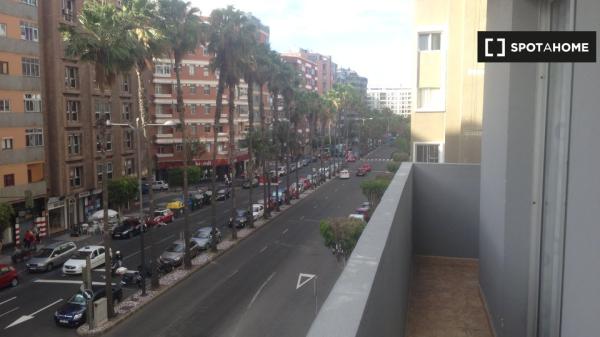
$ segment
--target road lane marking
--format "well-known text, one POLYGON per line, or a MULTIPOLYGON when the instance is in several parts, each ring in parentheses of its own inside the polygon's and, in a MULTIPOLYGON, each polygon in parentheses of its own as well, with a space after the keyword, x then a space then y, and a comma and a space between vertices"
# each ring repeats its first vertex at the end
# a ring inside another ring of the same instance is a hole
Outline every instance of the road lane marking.
POLYGON ((258 252, 260 253, 264 252, 267 248, 267 246, 265 246, 258 252))
MULTIPOLYGON (((35 283, 59 284, 82 284, 83 282, 84 281, 72 280, 64 280, 44 279, 38 279, 33 281, 35 283)), ((95 281, 91 283, 94 285, 104 285, 107 283, 103 282, 95 282, 95 281)), ((114 283, 112 283, 112 285, 117 285, 114 283)))
POLYGON ((16 307, 2 314, 0 314, 0 317, 2 317, 14 311, 19 309, 19 307, 16 307))
POLYGON ((303 220, 305 216, 301 216, 300 219, 301 220, 303 220))
POLYGON ((250 308, 259 295, 270 280, 275 276, 276 272, 273 272, 261 286, 254 295, 249 304, 247 308, 247 309, 251 309, 250 308))
POLYGON ((239 270, 237 268, 236 270, 226 277, 226 279, 228 279, 232 277, 237 274, 239 270))
POLYGON ((0 302, 0 306, 1 305, 8 302, 13 300, 17 298, 16 296, 15 296, 11 298, 2 302, 0 302))
POLYGON ((24 315, 19 318, 6 327, 5 326, 5 330, 11 327, 27 321, 33 318, 34 318, 35 315, 44 310, 62 301, 64 299, 59 299, 54 302, 28 315, 24 315))
POLYGON ((282 233, 284 236, 286 234, 289 229, 287 227, 282 233))
POLYGON ((158 241, 157 242, 157 243, 161 243, 174 237, 176 235, 172 234, 158 241))

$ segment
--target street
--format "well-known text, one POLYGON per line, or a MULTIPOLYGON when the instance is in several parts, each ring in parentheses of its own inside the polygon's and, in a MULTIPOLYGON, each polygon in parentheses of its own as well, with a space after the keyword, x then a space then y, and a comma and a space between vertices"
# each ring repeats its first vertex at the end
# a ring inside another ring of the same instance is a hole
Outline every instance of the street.
MULTIPOLYGON (((369 177, 355 177, 353 173, 359 162, 348 165, 352 174, 349 180, 333 180, 276 218, 249 238, 241 242, 214 262, 200 270, 108 333, 115 336, 304 336, 315 316, 315 311, 321 304, 343 268, 343 262, 338 262, 325 246, 319 232, 319 220, 329 217, 347 217, 365 198, 359 188, 360 181, 369 177), (297 290, 299 273, 317 275, 297 290)), ((80 288, 80 277, 63 276, 59 268, 48 273, 30 274, 26 271, 20 273, 20 286, 0 291, 0 330, 12 336, 29 336, 33 332, 45 336, 76 335, 74 330, 54 326, 52 313, 80 288)), ((157 255, 180 236, 184 217, 179 217, 175 222, 154 231, 154 248, 157 255)), ((132 269, 139 265, 139 237, 126 240, 113 240, 113 251, 120 250, 124 257, 125 266, 132 269)), ((384 170, 392 149, 383 146, 370 154, 367 159, 374 168, 371 177, 384 170)), ((225 239, 230 238, 226 223, 229 216, 230 200, 217 204, 217 220, 225 239)), ((191 229, 209 225, 211 210, 209 205, 190 214, 191 229)), ((240 189, 235 191, 240 209, 248 204, 248 191, 240 189)), ((103 269, 93 271, 94 281, 103 282, 103 269)), ((254 200, 262 200, 262 186, 254 189, 254 200)), ((304 175, 311 170, 311 166, 303 168, 298 175, 304 175)), ((159 197, 158 204, 174 197, 159 197)), ((135 290, 129 289, 124 293, 127 297, 135 290)), ((92 243, 100 243, 101 237, 97 236, 92 243)), ((294 181, 296 173, 292 173, 290 181, 294 181)))

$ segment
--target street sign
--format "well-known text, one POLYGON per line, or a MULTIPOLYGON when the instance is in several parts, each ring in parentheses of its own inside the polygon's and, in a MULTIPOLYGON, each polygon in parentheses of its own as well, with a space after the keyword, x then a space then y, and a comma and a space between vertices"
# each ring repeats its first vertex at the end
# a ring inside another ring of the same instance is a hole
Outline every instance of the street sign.
POLYGON ((310 274, 300 273, 298 278, 297 283, 296 289, 298 289, 313 279, 316 275, 312 274, 310 274))

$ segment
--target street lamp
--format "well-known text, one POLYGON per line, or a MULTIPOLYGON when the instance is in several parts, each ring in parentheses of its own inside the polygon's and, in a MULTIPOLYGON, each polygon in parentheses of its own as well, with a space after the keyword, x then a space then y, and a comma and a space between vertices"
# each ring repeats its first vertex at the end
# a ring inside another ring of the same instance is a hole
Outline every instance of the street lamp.
MULTIPOLYGON (((172 120, 169 120, 163 123, 144 123, 138 116, 135 126, 128 123, 114 123, 109 120, 106 121, 106 126, 109 127, 113 126, 128 127, 136 133, 137 149, 137 165, 136 169, 137 173, 139 198, 139 205, 140 221, 144 221, 141 226, 145 225, 143 202, 142 177, 141 170, 141 135, 146 126, 173 126, 178 124, 172 120)), ((140 246, 141 250, 140 254, 141 264, 141 268, 140 272, 142 280, 142 296, 146 296, 146 278, 145 251, 144 232, 142 228, 140 235, 140 246)))

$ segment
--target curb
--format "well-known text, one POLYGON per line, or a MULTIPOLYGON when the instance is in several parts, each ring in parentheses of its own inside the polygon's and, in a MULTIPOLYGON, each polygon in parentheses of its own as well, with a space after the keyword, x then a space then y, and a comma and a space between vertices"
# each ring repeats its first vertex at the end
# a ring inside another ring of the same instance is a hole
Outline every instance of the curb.
POLYGON ((302 198, 295 200, 299 200, 294 204, 289 206, 272 216, 259 226, 253 228, 253 230, 243 237, 238 237, 234 244, 223 250, 219 250, 215 253, 211 253, 212 255, 206 262, 191 269, 190 272, 185 275, 180 279, 174 282, 173 284, 160 287, 151 299, 132 310, 123 314, 117 315, 111 320, 104 323, 107 325, 92 331, 82 329, 83 327, 87 327, 87 323, 83 325, 76 330, 76 333, 81 336, 97 336, 105 333, 117 326, 131 316, 140 311, 145 306, 151 303, 165 293, 174 288, 180 283, 192 276, 194 273, 208 265, 219 257, 225 254, 241 242, 257 233, 261 229, 265 227, 282 213, 303 201, 312 194, 335 179, 333 176, 332 178, 320 185, 302 198))

